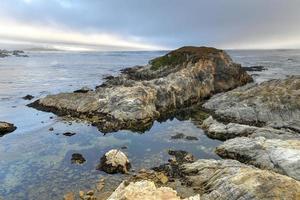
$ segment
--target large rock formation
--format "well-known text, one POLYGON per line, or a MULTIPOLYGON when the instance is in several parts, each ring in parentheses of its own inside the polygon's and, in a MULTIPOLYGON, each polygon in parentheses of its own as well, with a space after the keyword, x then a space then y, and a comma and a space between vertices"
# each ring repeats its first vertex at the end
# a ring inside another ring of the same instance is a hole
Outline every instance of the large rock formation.
POLYGON ((289 176, 298 180, 300 180, 300 140, 289 140, 267 139, 263 137, 251 138, 243 137, 239 137, 228 141, 216 148, 216 153, 222 157, 225 158, 235 159, 247 164, 251 164, 262 169, 266 169, 270 170, 289 176))
POLYGON ((13 124, 5 122, 1 122, 0 120, 0 137, 8 133, 12 132, 17 128, 13 125, 15 124, 13 124))
POLYGON ((31 104, 30 106, 47 111, 51 111, 60 115, 71 115, 76 117, 88 119, 96 125, 103 131, 115 131, 121 129, 127 129, 142 130, 150 126, 153 120, 160 118, 178 108, 197 103, 203 99, 207 98, 216 93, 226 91, 245 84, 251 82, 252 78, 243 70, 239 64, 234 63, 228 55, 224 51, 212 48, 200 47, 184 47, 171 52, 164 56, 151 60, 148 65, 143 67, 139 66, 123 70, 120 76, 116 77, 110 77, 100 86, 94 91, 89 91, 86 93, 64 93, 56 95, 50 95, 31 104))
POLYGON ((185 175, 185 179, 191 188, 198 189, 198 191, 201 195, 201 200, 215 200, 219 199, 242 200, 260 200, 258 199, 273 200, 279 199, 286 200, 295 200, 300 199, 300 182, 288 177, 271 171, 258 169, 254 167, 246 165, 234 160, 199 160, 193 163, 184 164, 181 169, 185 175))
POLYGON ((264 82, 260 84, 250 84, 222 94, 216 95, 203 105, 206 108, 214 111, 216 115, 222 120, 226 121, 237 122, 244 124, 254 124, 259 126, 264 125, 268 125, 277 128, 288 128, 295 131, 300 132, 300 75, 295 76, 291 76, 283 80, 272 80, 264 82))

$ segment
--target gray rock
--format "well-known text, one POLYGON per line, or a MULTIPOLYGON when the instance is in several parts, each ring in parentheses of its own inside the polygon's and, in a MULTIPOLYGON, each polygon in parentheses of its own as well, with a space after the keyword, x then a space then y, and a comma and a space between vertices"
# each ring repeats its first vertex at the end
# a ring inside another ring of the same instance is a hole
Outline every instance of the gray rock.
POLYGON ((53 112, 60 115, 70 115, 89 120, 103 132, 109 132, 121 129, 144 130, 151 126, 154 120, 161 118, 179 108, 198 103, 201 100, 219 92, 223 92, 245 84, 254 80, 242 68, 239 64, 234 63, 231 59, 224 51, 212 48, 200 47, 184 47, 171 52, 164 56, 151 60, 148 65, 143 67, 139 66, 122 70, 122 74, 117 77, 111 77, 107 80, 94 91, 86 93, 64 93, 56 95, 50 95, 31 104, 31 106, 41 110, 53 112))
POLYGON ((237 137, 260 137, 260 136, 271 139, 280 139, 284 140, 293 139, 299 139, 300 141, 300 134, 294 131, 280 127, 282 129, 277 129, 270 127, 259 127, 246 125, 242 124, 232 123, 225 124, 217 121, 211 116, 210 117, 203 121, 202 125, 201 126, 205 131, 206 135, 214 139, 224 140, 231 139, 237 137))
POLYGON ((198 160, 195 162, 182 165, 182 170, 185 174, 185 178, 190 187, 198 188, 201 195, 201 200, 217 200, 221 199, 240 200, 259 200, 263 199, 268 200, 275 199, 290 200, 296 200, 300 198, 300 182, 289 177, 266 170, 257 169, 257 168, 243 164, 237 161, 231 160, 198 160))
POLYGON ((14 131, 15 129, 16 131, 16 126, 15 128, 14 124, 9 123, 5 122, 1 122, 0 120, 0 137, 6 134, 14 131))
POLYGON ((264 82, 260 84, 249 84, 243 87, 241 87, 225 93, 216 95, 204 104, 203 107, 207 109, 213 110, 216 115, 222 120, 227 121, 236 122, 244 124, 266 125, 275 126, 279 124, 286 128, 290 128, 292 130, 299 130, 300 118, 300 78, 299 74, 294 76, 291 76, 283 80, 272 80, 264 82))
POLYGON ((244 163, 253 165, 262 169, 266 169, 274 171, 291 177, 295 179, 300 180, 300 140, 288 140, 270 139, 266 139, 262 137, 250 138, 243 137, 239 137, 226 141, 216 149, 216 153, 220 156, 224 158, 236 159, 244 163))

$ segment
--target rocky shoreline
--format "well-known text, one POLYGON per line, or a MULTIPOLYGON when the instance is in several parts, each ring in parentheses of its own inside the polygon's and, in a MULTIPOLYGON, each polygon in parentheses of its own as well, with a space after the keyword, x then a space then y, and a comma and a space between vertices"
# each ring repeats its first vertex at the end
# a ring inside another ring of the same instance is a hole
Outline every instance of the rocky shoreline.
MULTIPOLYGON (((105 82, 94 90, 84 88, 73 92, 47 96, 28 105, 34 108, 64 116, 69 116, 87 120, 104 132, 111 132, 123 129, 136 130, 142 131, 150 127, 155 120, 161 120, 170 114, 173 114, 184 108, 201 104, 203 108, 211 115, 206 120, 195 122, 202 127, 208 137, 225 141, 214 150, 223 160, 200 159, 196 160, 193 155, 187 152, 178 150, 170 150, 168 155, 172 156, 167 163, 149 170, 143 170, 136 172, 130 171, 131 165, 130 160, 125 153, 117 149, 113 149, 104 154, 100 161, 98 169, 108 173, 124 173, 128 178, 117 188, 111 188, 110 193, 100 193, 105 181, 101 181, 101 189, 94 191, 81 191, 77 194, 67 193, 65 200, 75 199, 78 195, 82 199, 187 199, 191 200, 202 199, 278 199, 295 200, 300 199, 300 75, 291 76, 281 80, 270 80, 256 85, 253 80, 239 64, 234 63, 224 51, 212 48, 200 47, 183 47, 158 58, 151 60, 148 65, 124 69, 118 77, 108 77, 105 82)), ((188 137, 183 134, 175 134, 171 139, 198 139, 188 137)), ((84 162, 80 155, 75 154, 74 162, 84 162)), ((256 66, 252 70, 264 70, 256 66)))

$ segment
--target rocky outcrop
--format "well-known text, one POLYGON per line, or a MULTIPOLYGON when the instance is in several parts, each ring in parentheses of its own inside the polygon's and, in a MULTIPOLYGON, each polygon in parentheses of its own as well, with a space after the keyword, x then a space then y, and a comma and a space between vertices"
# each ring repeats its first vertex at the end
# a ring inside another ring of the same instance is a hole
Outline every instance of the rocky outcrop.
POLYGON ((218 118, 224 121, 236 122, 244 124, 249 124, 261 126, 266 125, 278 128, 287 128, 294 131, 300 132, 300 78, 299 74, 294 76, 291 76, 283 80, 272 80, 264 82, 260 84, 250 84, 216 96, 212 97, 209 101, 204 104, 204 108, 212 110, 218 118))
POLYGON ((243 164, 237 161, 231 160, 199 160, 193 163, 184 164, 181 169, 185 175, 185 179, 187 183, 201 194, 201 200, 213 200, 221 199, 240 200, 240 199, 247 200, 270 199, 295 200, 300 199, 300 182, 286 176, 266 170, 257 169, 257 168, 243 164))
POLYGON ((113 149, 109 151, 101 158, 100 163, 98 167, 98 169, 110 174, 119 173, 127 173, 131 167, 131 165, 126 155, 121 151, 116 149, 113 149))
POLYGON ((0 48, 0 58, 8 57, 9 56, 24 57, 28 57, 28 55, 24 54, 26 52, 19 50, 12 50, 14 51, 2 50, 0 48))
MULTIPOLYGON (((154 183, 150 181, 144 180, 145 181, 133 182, 129 183, 129 184, 125 182, 121 183, 120 185, 108 199, 109 200, 139 200, 143 199, 148 200, 180 200, 182 199, 178 196, 176 191, 171 188, 167 187, 161 187, 157 188, 154 183)), ((201 196, 197 195, 192 197, 184 199, 185 200, 200 200, 200 197, 201 196)))
POLYGON ((237 137, 263 137, 271 139, 281 139, 283 140, 296 139, 300 140, 300 134, 294 131, 285 128, 277 129, 270 127, 259 127, 246 125, 242 124, 232 123, 225 124, 217 121, 211 116, 204 120, 201 126, 205 131, 205 134, 211 138, 215 139, 224 140, 231 139, 237 137))
POLYGON ((251 138, 241 137, 237 137, 239 138, 232 139, 225 142, 216 149, 217 154, 224 158, 236 159, 244 163, 253 165, 262 169, 266 169, 274 171, 291 177, 295 179, 300 180, 300 140, 289 140, 267 139, 263 137, 251 138))
POLYGON ((16 131, 16 126, 15 128, 14 124, 9 123, 5 122, 1 122, 0 120, 0 137, 6 134, 14 131, 15 129, 16 131))
POLYGON ((179 108, 196 103, 216 93, 226 91, 245 84, 251 82, 252 78, 245 72, 239 64, 234 63, 228 55, 224 51, 212 48, 200 47, 184 47, 171 52, 164 56, 151 60, 148 65, 124 69, 119 77, 110 77, 94 91, 88 91, 85 93, 63 93, 56 95, 50 95, 31 104, 31 106, 41 110, 53 112, 60 115, 68 115, 89 120, 103 132, 109 132, 121 129, 144 130, 152 125, 153 120, 161 118, 179 108))

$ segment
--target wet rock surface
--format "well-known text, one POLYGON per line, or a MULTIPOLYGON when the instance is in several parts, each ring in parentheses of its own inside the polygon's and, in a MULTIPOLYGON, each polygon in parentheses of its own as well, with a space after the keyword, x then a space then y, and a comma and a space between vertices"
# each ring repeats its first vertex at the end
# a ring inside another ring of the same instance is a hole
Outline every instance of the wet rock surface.
POLYGON ((299 132, 300 116, 300 75, 295 75, 282 80, 272 80, 264 82, 260 84, 249 84, 243 87, 241 87, 225 93, 216 95, 209 100, 204 104, 204 108, 212 110, 218 118, 225 121, 236 122, 243 124, 248 124, 261 126, 264 125, 274 126, 277 128, 287 128, 299 132))
POLYGON ((100 163, 97 168, 99 170, 101 170, 109 174, 122 173, 128 173, 131 167, 131 165, 126 155, 122 151, 115 149, 113 149, 109 151, 101 158, 100 163))
POLYGON ((253 81, 251 77, 242 68, 239 64, 234 63, 231 59, 224 51, 212 48, 202 47, 184 47, 171 52, 164 56, 151 60, 148 65, 124 69, 119 77, 111 77, 95 90, 85 93, 63 93, 56 95, 50 95, 29 105, 35 108, 46 111, 50 111, 60 115, 69 115, 80 118, 89 120, 103 132, 109 132, 121 129, 141 130, 142 131, 152 125, 153 120, 161 118, 165 115, 181 107, 194 104, 216 93, 226 91, 253 81))
POLYGON ((0 137, 4 135, 14 131, 15 129, 16 131, 16 127, 14 126, 15 125, 7 122, 4 122, 0 121, 0 137))
POLYGON ((233 200, 242 199, 248 200, 265 199, 284 199, 286 200, 291 199, 295 200, 300 198, 300 182, 287 176, 281 175, 277 173, 266 170, 262 170, 251 166, 246 165, 234 160, 205 160, 200 159, 195 162, 182 165, 181 169, 183 174, 184 174, 186 183, 188 183, 190 187, 194 187, 201 195, 201 199, 207 200, 218 199, 229 199, 233 200))
POLYGON ((216 148, 216 153, 222 157, 225 158, 235 159, 247 164, 250 164, 262 169, 266 169, 274 171, 291 177, 297 180, 300 180, 300 140, 289 140, 267 139, 263 137, 249 138, 243 137, 239 137, 228 141, 216 148))

